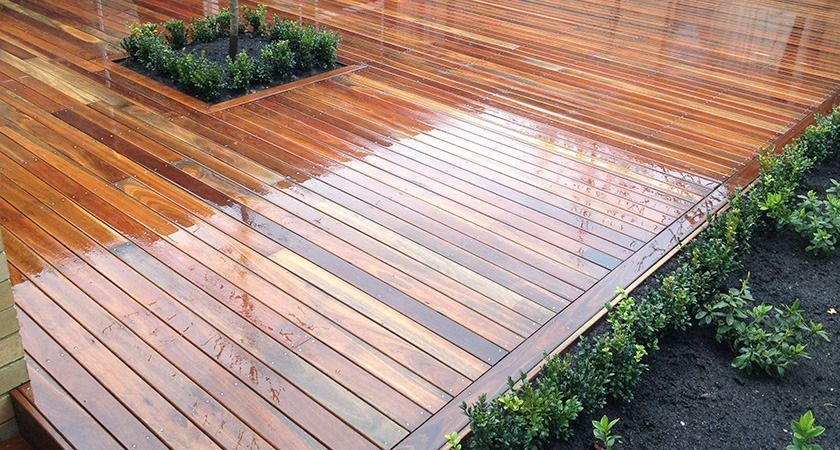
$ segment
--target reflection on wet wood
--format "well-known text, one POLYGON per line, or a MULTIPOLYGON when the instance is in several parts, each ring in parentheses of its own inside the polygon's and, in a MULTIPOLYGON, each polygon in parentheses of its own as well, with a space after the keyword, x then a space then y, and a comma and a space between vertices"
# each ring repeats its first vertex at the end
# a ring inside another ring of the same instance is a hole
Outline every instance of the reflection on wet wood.
POLYGON ((53 439, 77 448, 321 448, 431 448, 465 424, 457 405, 483 392, 499 393, 509 375, 534 369, 544 351, 555 348, 596 314, 616 286, 628 286, 697 226, 703 213, 723 201, 727 189, 752 179, 756 148, 788 141, 814 113, 836 102, 840 85, 840 8, 830 0, 576 2, 471 0, 392 2, 271 0, 269 14, 315 22, 342 31, 341 60, 353 70, 210 109, 184 95, 114 64, 127 21, 162 21, 216 12, 218 2, 138 0, 64 1, 0 0, 0 214, 33 382, 16 394, 61 434, 53 439))

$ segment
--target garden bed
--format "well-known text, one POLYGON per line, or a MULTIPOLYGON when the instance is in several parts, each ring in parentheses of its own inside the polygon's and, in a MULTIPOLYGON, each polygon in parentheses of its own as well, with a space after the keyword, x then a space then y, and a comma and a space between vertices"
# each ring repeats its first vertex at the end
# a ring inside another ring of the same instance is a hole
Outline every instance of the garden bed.
MULTIPOLYGON (((605 413, 611 418, 620 418, 616 432, 624 437, 617 448, 640 449, 783 449, 791 440, 790 421, 810 409, 819 423, 827 428, 819 440, 827 450, 840 448, 840 353, 837 342, 840 338, 840 315, 829 315, 829 309, 840 310, 840 251, 823 259, 805 251, 806 242, 792 232, 783 230, 757 232, 751 240, 752 250, 741 257, 744 267, 729 277, 722 288, 738 286, 741 280, 749 271, 751 289, 756 301, 776 305, 800 299, 806 317, 823 323, 833 342, 811 349, 813 359, 803 360, 782 378, 773 378, 763 375, 750 376, 731 366, 733 355, 727 345, 716 343, 714 329, 695 325, 684 332, 671 332, 661 339, 661 349, 647 358, 649 367, 638 383, 635 399, 629 403, 611 400, 597 417, 585 416, 575 422, 572 440, 552 445, 555 449, 577 449, 592 448, 593 440, 590 421, 605 413)), ((840 159, 833 159, 815 169, 802 186, 801 194, 811 189, 821 193, 830 187, 830 178, 840 179, 840 159)), ((653 276, 636 291, 641 293, 655 283, 653 276)), ((666 273, 673 269, 673 263, 664 266, 659 272, 666 273)), ((593 332, 603 331, 603 325, 593 332)))
POLYGON ((266 8, 261 5, 255 9, 243 7, 239 16, 238 27, 231 27, 231 11, 226 8, 214 15, 192 19, 188 21, 171 20, 161 24, 149 23, 131 25, 129 36, 120 42, 128 57, 116 61, 121 65, 206 102, 214 104, 252 94, 258 91, 290 83, 344 67, 337 62, 337 51, 340 40, 339 34, 326 30, 319 30, 310 24, 301 24, 274 16, 272 21, 266 21, 266 8))
MULTIPOLYGON (((254 82, 244 89, 234 90, 225 88, 221 90, 219 96, 211 99, 197 97, 211 104, 217 104, 267 89, 288 84, 300 80, 336 70, 346 66, 336 61, 332 66, 325 68, 311 68, 307 70, 294 70, 289 76, 272 76, 267 82, 254 82)), ((197 55, 204 53, 208 61, 221 65, 225 65, 228 52, 228 41, 224 39, 209 43, 194 43, 185 47, 184 51, 197 55)), ((136 60, 131 58, 123 58, 116 61, 121 65, 163 84, 188 94, 194 95, 179 84, 170 76, 162 75, 157 72, 149 70, 136 60)), ((251 58, 256 60, 259 56, 260 50, 264 45, 271 42, 268 38, 243 33, 240 37, 240 48, 251 58)))

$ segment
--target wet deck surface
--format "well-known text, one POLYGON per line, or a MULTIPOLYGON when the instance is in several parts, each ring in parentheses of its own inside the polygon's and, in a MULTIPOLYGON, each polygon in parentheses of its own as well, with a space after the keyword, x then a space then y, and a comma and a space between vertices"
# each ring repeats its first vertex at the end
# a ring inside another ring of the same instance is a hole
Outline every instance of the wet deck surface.
POLYGON ((693 229, 703 209, 721 199, 722 185, 754 158, 757 149, 784 139, 815 111, 835 101, 840 85, 840 4, 833 0, 569 1, 474 0, 442 1, 266 0, 272 14, 314 21, 342 32, 341 60, 354 70, 250 102, 213 110, 112 63, 127 23, 215 13, 219 2, 143 0, 0 0, 0 214, 32 380, 29 398, 70 445, 80 448, 300 448, 435 447, 465 423, 457 404, 482 392, 499 392, 509 375, 528 369, 593 316, 617 286, 629 285, 693 229))

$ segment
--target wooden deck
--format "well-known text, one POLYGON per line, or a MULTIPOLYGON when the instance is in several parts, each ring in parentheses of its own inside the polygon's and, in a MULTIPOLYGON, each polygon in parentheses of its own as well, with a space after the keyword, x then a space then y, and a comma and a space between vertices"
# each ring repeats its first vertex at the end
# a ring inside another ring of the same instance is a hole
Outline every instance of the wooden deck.
POLYGON ((629 286, 696 227, 705 209, 719 205, 728 182, 738 184, 758 148, 789 139, 814 112, 836 102, 840 83, 840 6, 836 0, 583 0, 266 1, 274 14, 314 21, 342 32, 341 60, 357 70, 216 111, 111 63, 128 23, 214 13, 222 2, 158 0, 0 0, 0 212, 32 381, 22 392, 69 445, 79 448, 435 448, 466 423, 457 406, 483 392, 499 393, 509 375, 528 370, 593 317, 617 286, 629 286))

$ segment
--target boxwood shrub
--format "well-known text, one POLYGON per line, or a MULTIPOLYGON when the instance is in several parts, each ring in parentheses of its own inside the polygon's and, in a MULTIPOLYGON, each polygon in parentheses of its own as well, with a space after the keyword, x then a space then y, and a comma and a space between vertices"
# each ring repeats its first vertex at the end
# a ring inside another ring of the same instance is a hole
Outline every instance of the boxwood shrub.
POLYGON ((191 94, 209 101, 217 100, 225 89, 236 91, 246 89, 254 83, 265 83, 274 78, 287 81, 296 72, 305 73, 314 69, 328 70, 336 66, 336 56, 340 40, 340 34, 326 30, 318 30, 314 26, 281 19, 275 15, 271 25, 266 20, 266 6, 260 5, 254 9, 243 7, 241 17, 240 32, 250 31, 253 35, 264 36, 269 42, 261 49, 258 57, 252 58, 243 52, 223 65, 209 61, 204 55, 191 53, 182 48, 194 42, 211 42, 229 36, 230 11, 226 8, 215 15, 190 19, 188 24, 180 20, 170 20, 160 25, 154 23, 134 24, 130 26, 130 34, 121 41, 121 45, 128 56, 150 72, 168 78, 191 94))
POLYGON ((766 207, 768 198, 778 198, 782 208, 789 206, 802 179, 815 164, 827 158, 840 156, 840 106, 829 115, 821 117, 781 153, 762 152, 759 158, 761 167, 759 176, 749 193, 737 192, 730 200, 730 209, 710 218, 707 227, 679 253, 675 270, 659 278, 655 288, 636 299, 620 289, 618 302, 608 310, 606 331, 595 337, 582 337, 574 348, 563 354, 547 356, 539 376, 530 382, 520 375, 520 383, 509 382, 509 390, 497 399, 489 401, 484 395, 473 405, 462 404, 462 409, 468 418, 472 432, 468 445, 474 449, 542 448, 552 439, 568 436, 568 424, 580 414, 591 414, 602 408, 608 398, 630 400, 635 386, 646 367, 643 357, 658 348, 658 338, 667 329, 681 330, 691 325, 693 316, 715 299, 720 284, 725 277, 740 267, 739 255, 747 250, 752 232, 759 227, 773 227, 774 220, 766 207), (555 408, 546 407, 549 401, 555 408))

